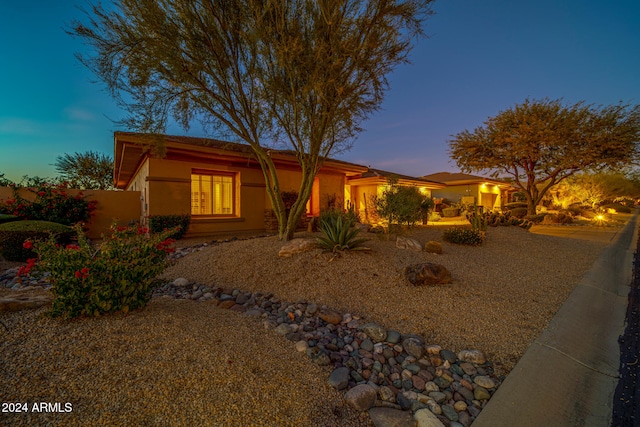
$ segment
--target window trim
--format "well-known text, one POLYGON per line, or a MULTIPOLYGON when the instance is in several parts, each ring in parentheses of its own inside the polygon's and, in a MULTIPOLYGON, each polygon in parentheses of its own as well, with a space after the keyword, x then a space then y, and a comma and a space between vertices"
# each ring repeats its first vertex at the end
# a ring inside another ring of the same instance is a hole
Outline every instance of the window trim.
POLYGON ((192 168, 190 178, 190 186, 193 186, 193 175, 217 176, 230 177, 232 178, 231 187, 232 191, 231 200, 231 213, 219 214, 198 214, 193 212, 193 206, 192 202, 193 192, 193 188, 190 188, 191 195, 190 200, 191 205, 190 208, 191 214, 195 219, 218 218, 237 218, 237 192, 236 185, 238 172, 216 170, 192 168))

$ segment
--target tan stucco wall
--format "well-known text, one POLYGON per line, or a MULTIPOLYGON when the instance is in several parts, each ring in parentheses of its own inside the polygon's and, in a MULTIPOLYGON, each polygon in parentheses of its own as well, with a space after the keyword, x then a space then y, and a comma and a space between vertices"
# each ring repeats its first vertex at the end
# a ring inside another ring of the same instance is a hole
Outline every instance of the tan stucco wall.
POLYGON ((371 204, 371 198, 378 195, 378 185, 360 185, 358 186, 351 186, 351 192, 352 202, 356 204, 356 209, 361 221, 366 222, 373 222, 377 221, 377 217, 373 213, 374 208, 371 204))
MULTIPOLYGON (((95 215, 87 225, 88 230, 87 234, 89 238, 94 239, 100 238, 102 233, 108 234, 111 224, 115 221, 120 226, 126 226, 132 221, 138 221, 140 216, 140 192, 136 191, 81 190, 70 189, 65 191, 70 195, 74 196, 82 192, 88 201, 97 200, 95 215)), ((0 187, 0 201, 13 198, 13 193, 10 187, 0 187)), ((19 190, 20 196, 28 200, 35 200, 35 194, 25 190, 19 190)))
POLYGON ((200 169, 216 171, 234 172, 238 173, 236 181, 236 205, 234 218, 203 218, 196 216, 192 216, 191 225, 187 235, 201 235, 240 231, 255 231, 264 230, 264 210, 267 203, 262 172, 259 168, 245 168, 226 165, 200 162, 192 162, 151 158, 149 162, 149 174, 146 178, 149 189, 149 215, 188 214, 191 210, 191 175, 192 169, 200 169))
POLYGON ((482 193, 496 194, 496 198, 493 206, 489 207, 484 207, 489 209, 498 208, 501 206, 500 193, 499 187, 492 185, 485 185, 476 184, 472 185, 449 186, 443 189, 433 190, 433 197, 438 198, 445 198, 456 203, 460 202, 462 197, 470 196, 475 197, 476 204, 480 205, 482 202, 482 193))

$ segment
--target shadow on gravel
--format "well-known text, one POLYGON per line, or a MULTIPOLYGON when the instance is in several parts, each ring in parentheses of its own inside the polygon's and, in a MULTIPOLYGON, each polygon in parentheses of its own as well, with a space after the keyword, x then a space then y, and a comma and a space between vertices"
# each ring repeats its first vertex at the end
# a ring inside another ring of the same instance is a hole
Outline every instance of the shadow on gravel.
POLYGON ((625 322, 626 327, 623 335, 619 337, 621 358, 619 371, 620 379, 614 395, 612 425, 614 427, 640 426, 640 389, 638 383, 638 375, 640 371, 640 238, 634 255, 633 280, 631 284, 628 300, 628 305, 625 322))

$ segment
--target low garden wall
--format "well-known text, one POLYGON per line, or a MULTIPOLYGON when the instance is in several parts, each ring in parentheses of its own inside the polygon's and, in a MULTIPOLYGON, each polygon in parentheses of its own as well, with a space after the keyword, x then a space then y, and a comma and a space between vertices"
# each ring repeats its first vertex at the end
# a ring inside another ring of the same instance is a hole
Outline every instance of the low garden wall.
MULTIPOLYGON (((67 189, 67 193, 74 196, 82 192, 83 196, 89 201, 93 200, 97 201, 95 214, 87 225, 89 238, 93 239, 100 238, 101 234, 107 232, 111 224, 115 221, 122 226, 126 226, 132 221, 139 221, 141 214, 140 191, 85 190, 67 189)), ((0 187, 0 202, 13 198, 13 190, 9 187, 0 187)), ((27 200, 35 200, 35 194, 21 188, 19 191, 20 196, 27 200)))

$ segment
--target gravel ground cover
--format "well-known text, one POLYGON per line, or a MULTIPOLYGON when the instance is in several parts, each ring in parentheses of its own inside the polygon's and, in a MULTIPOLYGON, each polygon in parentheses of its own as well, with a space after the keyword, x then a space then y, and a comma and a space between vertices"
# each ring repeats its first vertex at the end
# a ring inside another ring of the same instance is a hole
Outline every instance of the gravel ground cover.
MULTIPOLYGON (((357 315, 407 334, 420 334, 426 341, 456 351, 471 348, 481 349, 495 363, 498 372, 508 373, 536 336, 543 330, 585 272, 589 269, 604 247, 604 243, 572 240, 534 234, 515 227, 498 227, 488 229, 486 241, 482 246, 474 247, 443 243, 444 253, 439 255, 396 248, 393 239, 387 241, 384 236, 369 233, 368 252, 351 252, 331 261, 331 255, 318 249, 298 254, 289 259, 276 256, 283 244, 274 237, 236 241, 214 246, 187 256, 165 271, 162 277, 168 280, 183 277, 195 282, 228 289, 235 288, 258 292, 271 292, 284 301, 305 300, 357 315), (453 284, 434 287, 414 287, 403 278, 402 271, 408 265, 421 262, 437 262, 450 270, 454 279, 453 284)), ((416 229, 410 236, 423 243, 429 240, 441 240, 442 229, 428 227, 416 229)), ((310 237, 306 232, 296 237, 310 237)))
POLYGON ((0 402, 28 404, 28 413, 0 413, 0 425, 27 426, 251 426, 369 426, 371 421, 348 408, 341 394, 327 383, 329 370, 311 363, 306 356, 294 351, 290 342, 274 333, 265 333, 256 320, 209 304, 159 298, 153 300, 146 309, 126 316, 118 315, 65 322, 40 316, 45 309, 1 315, 10 330, 0 326, 2 338, 0 345, 0 402), (72 412, 33 412, 33 403, 59 403, 62 410, 70 402, 72 412))
MULTIPOLYGON (((0 424, 17 425, 232 425, 371 426, 369 418, 347 408, 341 395, 327 384, 330 368, 315 366, 307 357, 296 352, 288 340, 262 328, 258 320, 202 302, 155 298, 147 309, 130 314, 68 322, 41 317, 44 309, 0 315, 9 330, 0 325, 3 336, 0 346, 0 396, 2 402, 52 402, 73 403, 73 413, 0 414, 0 424)), ((494 363, 497 373, 507 374, 532 341, 541 332, 606 244, 532 234, 516 227, 489 228, 483 247, 469 247, 443 243, 443 255, 396 249, 394 241, 369 234, 371 251, 347 253, 331 261, 332 256, 315 249, 286 259, 276 256, 283 243, 272 237, 236 241, 208 246, 183 258, 161 275, 166 281, 182 276, 195 282, 228 289, 237 288, 255 292, 271 292, 284 301, 308 301, 357 315, 406 334, 420 334, 429 343, 456 351, 473 348, 482 350, 494 363), (434 287, 413 287, 401 276, 404 266, 425 261, 441 263, 453 273, 453 284, 434 287)), ((441 240, 442 229, 418 228, 410 236, 420 241, 441 240)))

